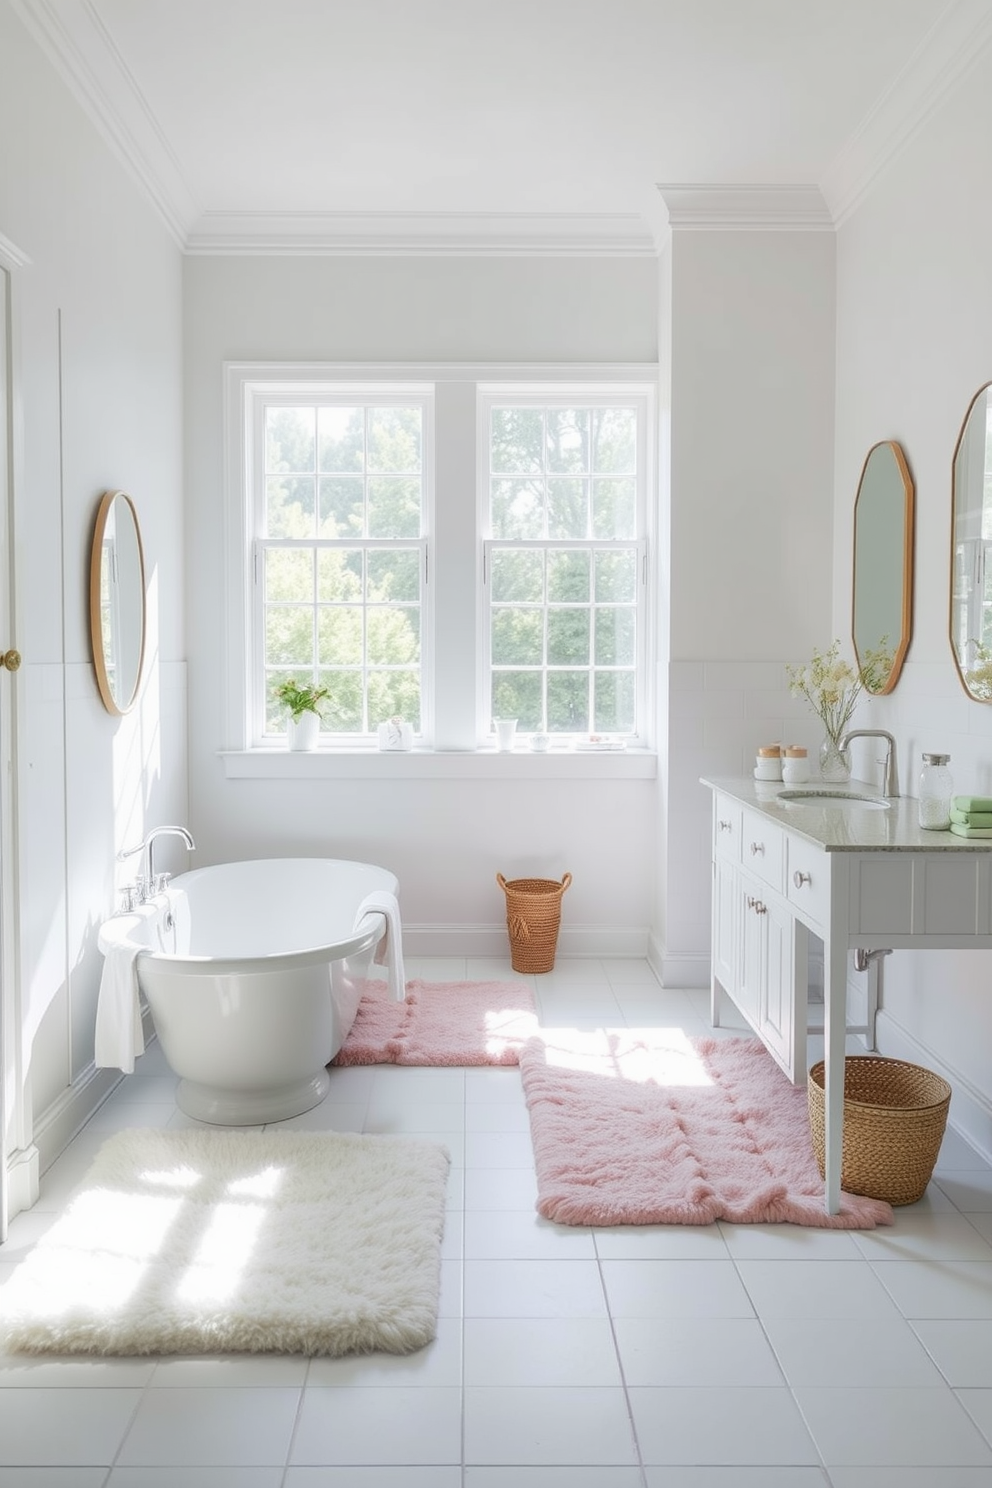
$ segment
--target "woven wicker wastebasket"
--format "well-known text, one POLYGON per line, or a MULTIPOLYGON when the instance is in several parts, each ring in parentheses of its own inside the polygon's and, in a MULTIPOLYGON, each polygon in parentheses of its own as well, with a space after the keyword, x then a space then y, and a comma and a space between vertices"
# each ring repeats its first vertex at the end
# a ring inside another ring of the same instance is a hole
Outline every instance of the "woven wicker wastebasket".
POLYGON ((561 915, 561 900, 572 880, 572 875, 566 871, 561 881, 532 878, 508 880, 499 872, 495 878, 505 893, 507 926, 511 952, 512 970, 523 973, 541 973, 553 970, 561 915))
MULTIPOLYGON (((952 1089, 944 1079, 920 1066, 895 1059, 869 1056, 848 1056, 845 1062, 841 1187, 847 1192, 885 1200, 895 1206, 912 1204, 921 1198, 931 1178, 944 1133, 952 1089)), ((811 1135, 822 1178, 825 1173, 825 1119, 824 1062, 814 1064, 808 1074, 808 1101, 811 1135)))

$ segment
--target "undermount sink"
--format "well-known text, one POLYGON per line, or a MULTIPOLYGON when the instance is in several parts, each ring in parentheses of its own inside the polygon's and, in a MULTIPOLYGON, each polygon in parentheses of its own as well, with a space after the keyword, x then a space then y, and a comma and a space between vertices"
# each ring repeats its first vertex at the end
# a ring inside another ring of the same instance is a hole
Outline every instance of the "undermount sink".
POLYGON ((808 804, 821 803, 830 807, 843 805, 861 809, 888 809, 891 803, 889 798, 852 791, 835 790, 828 787, 812 787, 808 788, 787 789, 777 793, 776 800, 787 803, 808 804))

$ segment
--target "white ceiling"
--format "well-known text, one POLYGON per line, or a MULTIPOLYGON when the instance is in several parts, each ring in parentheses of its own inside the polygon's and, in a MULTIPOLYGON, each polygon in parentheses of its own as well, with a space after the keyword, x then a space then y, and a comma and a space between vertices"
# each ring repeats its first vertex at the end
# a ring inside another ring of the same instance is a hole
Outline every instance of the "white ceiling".
POLYGON ((667 218, 659 185, 719 186, 816 186, 825 219, 835 221, 992 37, 992 0, 403 0, 10 0, 188 251, 308 251, 513 248, 650 252, 667 218))

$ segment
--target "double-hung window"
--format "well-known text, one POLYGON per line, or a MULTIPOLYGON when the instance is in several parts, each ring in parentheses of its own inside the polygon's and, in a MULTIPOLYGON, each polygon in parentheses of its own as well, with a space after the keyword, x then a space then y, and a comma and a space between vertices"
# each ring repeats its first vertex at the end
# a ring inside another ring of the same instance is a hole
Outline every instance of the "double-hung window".
POLYGON ((420 733, 425 701, 423 658, 431 397, 426 389, 365 388, 258 393, 251 401, 253 571, 251 684, 254 743, 269 744, 285 733, 286 716, 276 691, 286 681, 326 689, 321 732, 329 739, 360 741, 375 735, 378 725, 399 714, 420 733))
POLYGON ((516 718, 519 730, 600 741, 640 741, 645 732, 646 604, 645 492, 647 463, 647 400, 643 392, 626 396, 622 390, 591 391, 573 387, 553 395, 540 391, 523 396, 509 388, 483 393, 480 446, 484 452, 485 563, 488 708, 494 718, 516 718))
POLYGON ((415 749, 436 751, 439 774, 446 754, 493 750, 493 719, 516 718, 519 742, 546 732, 554 749, 650 745, 651 614, 647 544, 652 532, 654 404, 651 377, 634 370, 444 366, 277 365, 229 363, 226 370, 228 425, 228 753, 231 771, 252 771, 247 755, 270 755, 258 768, 268 773, 285 745, 288 714, 277 693, 285 682, 325 689, 320 743, 325 756, 376 751, 380 725, 397 718, 412 726, 415 749))

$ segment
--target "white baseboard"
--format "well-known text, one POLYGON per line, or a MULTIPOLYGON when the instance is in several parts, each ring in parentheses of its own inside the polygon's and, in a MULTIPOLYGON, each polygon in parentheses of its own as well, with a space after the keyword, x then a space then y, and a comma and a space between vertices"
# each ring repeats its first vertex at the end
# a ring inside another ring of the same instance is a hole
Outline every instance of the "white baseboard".
POLYGON ((880 1009, 876 1025, 878 1052, 889 1057, 897 1058, 923 1066, 946 1080, 953 1090, 947 1124, 971 1146, 985 1163, 992 1163, 992 1103, 987 1094, 978 1088, 958 1070, 938 1059, 931 1050, 921 1044, 889 1014, 880 1009))
POLYGON ((32 1207, 38 1198, 40 1185, 40 1155, 37 1147, 33 1145, 26 1148, 17 1149, 10 1153, 7 1158, 8 1204, 8 1218, 12 1218, 19 1213, 32 1207))
POLYGON ((42 1174, 64 1150, 123 1077, 122 1072, 115 1069, 97 1069, 92 1063, 47 1109, 35 1123, 35 1142, 40 1155, 40 1167, 42 1174))
POLYGON ((711 959, 708 952, 670 954, 665 946, 654 934, 650 934, 647 952, 647 959, 662 985, 669 988, 698 988, 709 987, 711 978, 711 959))
MULTIPOLYGON (((92 1062, 55 1101, 35 1120, 33 1132, 39 1172, 43 1173, 65 1149, 124 1076, 119 1069, 97 1068, 92 1062)), ((155 1032, 149 1009, 145 1005, 142 1009, 143 1029, 146 1048, 155 1040, 155 1032)), ((34 1196, 25 1207, 30 1207, 37 1197, 37 1188, 34 1196)), ((19 1211, 11 1204, 11 1215, 19 1211)))
MULTIPOLYGON (((403 950, 407 957, 463 957, 486 958, 507 956, 510 950, 506 925, 464 924, 408 924, 403 925, 403 950)), ((557 955, 564 957, 589 958, 645 958, 648 954, 649 931, 635 927, 580 927, 562 926, 557 943, 557 955)))

